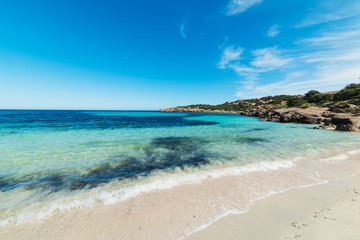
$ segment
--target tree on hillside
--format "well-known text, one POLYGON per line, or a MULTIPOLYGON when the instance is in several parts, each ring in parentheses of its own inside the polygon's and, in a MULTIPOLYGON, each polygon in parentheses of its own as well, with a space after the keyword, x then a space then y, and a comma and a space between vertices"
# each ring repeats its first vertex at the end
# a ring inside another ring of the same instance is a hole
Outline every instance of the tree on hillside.
POLYGON ((303 99, 305 98, 294 96, 293 96, 289 98, 287 102, 287 106, 290 107, 298 107, 304 104, 305 103, 307 102, 303 99))
POLYGON ((339 92, 335 94, 334 99, 338 101, 352 100, 353 99, 359 100, 360 98, 360 84, 356 84, 354 83, 348 85, 343 89, 339 91, 339 92))
POLYGON ((320 93, 321 92, 314 90, 313 90, 309 91, 309 92, 305 94, 304 99, 307 100, 311 99, 312 97, 320 93))

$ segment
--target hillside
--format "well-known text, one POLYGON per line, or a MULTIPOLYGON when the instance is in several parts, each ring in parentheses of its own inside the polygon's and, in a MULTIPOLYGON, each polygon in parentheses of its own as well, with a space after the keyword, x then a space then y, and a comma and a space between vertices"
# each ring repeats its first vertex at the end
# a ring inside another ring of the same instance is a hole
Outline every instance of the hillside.
POLYGON ((235 112, 255 110, 261 110, 287 108, 291 108, 295 107, 299 108, 318 107, 324 107, 328 108, 333 112, 337 112, 360 113, 360 84, 348 84, 345 88, 338 91, 329 92, 325 93, 321 93, 315 90, 310 91, 304 95, 283 95, 269 96, 260 98, 252 99, 239 100, 232 102, 227 102, 222 104, 216 105, 198 104, 165 109, 159 110, 162 111, 170 110, 172 109, 180 111, 181 109, 186 110, 194 109, 218 112, 235 112))
POLYGON ((253 99, 239 100, 232 102, 228 102, 217 105, 212 105, 200 104, 168 108, 159 110, 165 112, 203 112, 226 113, 236 113, 247 116, 255 116, 269 121, 288 122, 315 124, 322 124, 319 128, 348 131, 360 131, 360 84, 350 84, 339 91, 320 93, 314 89, 303 95, 283 95, 271 96, 253 99))

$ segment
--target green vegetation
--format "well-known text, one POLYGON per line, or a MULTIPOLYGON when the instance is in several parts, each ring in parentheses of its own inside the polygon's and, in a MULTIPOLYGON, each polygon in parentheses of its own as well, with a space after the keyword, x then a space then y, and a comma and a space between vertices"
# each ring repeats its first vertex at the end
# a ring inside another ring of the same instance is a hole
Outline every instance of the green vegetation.
POLYGON ((195 108, 207 110, 219 110, 232 111, 234 112, 239 111, 269 109, 296 107, 328 107, 336 112, 360 112, 360 84, 353 84, 348 85, 343 89, 337 92, 321 93, 315 90, 310 91, 304 95, 284 95, 270 96, 254 99, 239 100, 234 102, 228 102, 218 105, 209 105, 203 104, 184 106, 182 107, 191 108, 195 108))
POLYGON ((285 106, 292 107, 300 107, 307 103, 305 99, 303 98, 305 97, 300 97, 294 96, 288 99, 290 100, 287 101, 287 105, 285 106))
POLYGON ((360 84, 349 84, 351 85, 347 85, 344 89, 340 90, 337 94, 334 95, 334 100, 339 101, 346 101, 353 104, 358 105, 360 105, 360 84))

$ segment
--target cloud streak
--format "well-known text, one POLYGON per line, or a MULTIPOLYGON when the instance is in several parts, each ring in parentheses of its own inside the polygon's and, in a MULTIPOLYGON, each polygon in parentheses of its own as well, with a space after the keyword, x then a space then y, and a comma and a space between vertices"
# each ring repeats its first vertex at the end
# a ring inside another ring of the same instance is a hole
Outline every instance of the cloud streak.
POLYGON ((360 43, 360 30, 351 30, 347 31, 340 31, 327 32, 323 34, 321 35, 323 36, 318 36, 310 38, 305 38, 299 41, 298 42, 298 43, 303 44, 309 44, 313 46, 325 46, 325 45, 334 47, 339 48, 339 45, 344 44, 345 46, 350 44, 353 43, 360 43))
POLYGON ((244 12, 251 7, 262 2, 262 0, 231 0, 227 6, 226 15, 230 16, 232 15, 236 15, 244 12))
POLYGON ((297 28, 306 27, 331 22, 347 19, 353 17, 360 15, 360 3, 356 1, 342 0, 336 1, 325 1, 319 4, 319 5, 314 11, 303 18, 296 26, 297 28))
POLYGON ((232 46, 225 48, 222 53, 220 62, 218 64, 218 68, 223 69, 227 68, 229 64, 229 63, 240 60, 240 57, 243 52, 243 49, 240 47, 235 47, 232 46))
POLYGON ((184 23, 180 25, 179 32, 180 36, 184 38, 187 38, 187 36, 185 32, 185 23, 184 23))
POLYGON ((231 46, 224 49, 222 53, 220 61, 218 64, 218 68, 223 69, 230 69, 237 73, 240 76, 245 77, 245 82, 249 83, 253 83, 258 79, 259 74, 275 70, 280 69, 286 65, 294 59, 282 56, 282 52, 275 47, 269 48, 259 49, 251 51, 252 55, 251 60, 241 61, 242 60, 240 56, 244 53, 244 48, 231 46))
POLYGON ((269 28, 269 29, 267 33, 267 36, 273 38, 271 37, 275 37, 280 33, 279 29, 279 25, 277 24, 273 25, 269 28))
POLYGON ((251 52, 255 56, 255 58, 251 63, 252 66, 259 68, 267 69, 267 71, 268 71, 280 68, 283 66, 288 64, 292 59, 293 58, 289 58, 281 57, 281 52, 276 48, 278 47, 273 47, 271 48, 259 49, 251 52))

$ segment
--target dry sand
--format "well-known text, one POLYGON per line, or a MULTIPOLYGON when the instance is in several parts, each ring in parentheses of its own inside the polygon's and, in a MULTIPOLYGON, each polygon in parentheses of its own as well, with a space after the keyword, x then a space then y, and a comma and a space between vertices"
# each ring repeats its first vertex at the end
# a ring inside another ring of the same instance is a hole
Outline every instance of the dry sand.
POLYGON ((236 215, 229 215, 213 223, 208 227, 189 236, 185 240, 198 240, 202 239, 213 240, 228 240, 237 239, 252 240, 301 239, 310 240, 314 239, 339 240, 356 240, 360 239, 360 175, 339 180, 334 180, 327 183, 305 188, 293 189, 283 193, 273 195, 269 197, 255 202, 247 213, 236 215))

